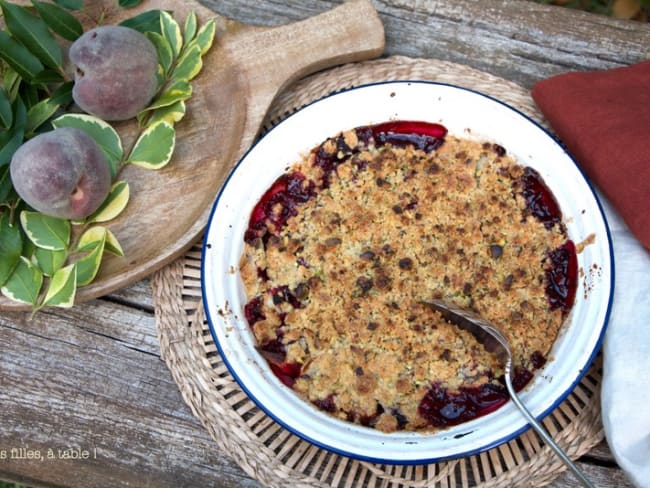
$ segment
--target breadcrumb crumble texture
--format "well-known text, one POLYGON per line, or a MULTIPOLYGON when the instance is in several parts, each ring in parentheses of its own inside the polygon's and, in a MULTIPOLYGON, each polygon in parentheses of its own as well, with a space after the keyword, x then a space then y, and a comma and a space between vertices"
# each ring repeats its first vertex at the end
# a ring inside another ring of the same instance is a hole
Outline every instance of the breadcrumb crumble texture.
POLYGON ((433 384, 451 391, 497 382, 504 372, 500 364, 472 335, 450 324, 422 302, 435 297, 471 309, 502 327, 511 344, 516 367, 534 371, 535 355, 547 355, 563 321, 562 309, 550 309, 545 289, 548 253, 566 242, 565 226, 555 225, 550 229, 529 213, 518 186, 524 169, 499 146, 447 135, 442 145, 429 153, 410 147, 364 145, 353 130, 341 134, 347 146, 359 149, 352 157, 341 153, 334 137, 320 147, 341 160, 330 175, 314 163, 315 151, 289 169, 304 175, 303 189, 312 181, 318 189, 281 227, 268 220, 269 238, 246 243, 239 267, 248 299, 259 298, 260 319, 251 325, 258 345, 274 343, 284 353, 283 364, 298 365, 300 373, 291 386, 302 397, 337 417, 388 432, 398 430, 436 430, 417 409, 433 384), (279 290, 291 291, 289 300, 279 290))

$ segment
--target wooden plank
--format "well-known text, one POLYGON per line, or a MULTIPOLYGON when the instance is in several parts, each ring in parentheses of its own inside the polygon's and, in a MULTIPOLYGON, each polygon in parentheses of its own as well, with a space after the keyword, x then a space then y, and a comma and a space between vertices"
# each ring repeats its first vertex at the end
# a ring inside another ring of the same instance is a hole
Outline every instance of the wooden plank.
POLYGON ((126 287, 119 289, 103 298, 109 300, 119 303, 137 308, 141 308, 145 311, 152 313, 154 309, 152 296, 151 279, 149 278, 145 278, 126 287))
MULTIPOLYGON (((89 460, 46 459, 42 461, 19 459, 0 461, 0 477, 20 479, 37 486, 45 481, 52 486, 99 486, 201 486, 203 479, 218 479, 220 486, 257 486, 219 448, 184 404, 176 386, 158 355, 153 317, 143 315, 141 311, 95 299, 82 309, 46 311, 31 320, 21 313, 4 314, 0 319, 0 423, 3 433, 0 449, 27 448, 46 457, 50 448, 57 457, 60 450, 75 448, 89 451, 89 460)), ((632 486, 612 463, 606 446, 601 446, 599 457, 605 466, 585 462, 580 465, 600 486, 632 486)), ((575 480, 566 472, 550 485, 556 487, 575 486, 575 480)))
POLYGON ((218 479, 220 487, 257 486, 223 453, 183 402, 179 391, 164 363, 159 358, 153 316, 143 314, 138 310, 95 299, 85 306, 66 311, 46 311, 32 319, 21 313, 3 313, 0 317, 0 451, 4 450, 9 459, 0 459, 0 478, 22 479, 36 485, 45 483, 60 486, 153 486, 157 487, 202 486, 205 479, 218 479), (61 459, 64 451, 71 448, 88 451, 88 459, 61 459), (43 461, 26 459, 20 447, 44 457, 43 461), (46 459, 49 451, 54 459, 46 459))
MULTIPOLYGON (((156 486, 193 486, 248 487, 259 486, 222 452, 186 406, 164 363, 159 358, 149 280, 143 280, 106 297, 72 309, 46 311, 32 320, 22 313, 0 313, 0 450, 27 447, 46 456, 50 447, 56 457, 59 449, 80 448, 89 451, 89 460, 55 460, 0 459, 0 478, 19 479, 35 486, 156 486)), ((606 68, 636 62, 650 57, 650 26, 516 0, 455 0, 374 0, 386 28, 386 55, 394 54, 445 59, 479 68, 529 87, 538 80, 565 70, 606 68)), ((277 25, 303 19, 332 8, 342 1, 318 0, 201 0, 202 4, 228 17, 250 24, 277 25)), ((581 466, 598 487, 633 487, 619 468, 603 442, 580 461, 581 466)), ((549 486, 560 488, 577 486, 573 477, 565 472, 549 486)))
POLYGON ((586 456, 594 462, 605 464, 615 464, 616 461, 605 439, 602 442, 589 451, 589 452, 586 456))
MULTIPOLYGON (((385 0, 374 2, 386 29, 386 55, 403 55, 447 60, 471 66, 529 87, 536 81, 558 73, 571 70, 604 69, 642 61, 650 57, 650 24, 638 22, 619 20, 599 15, 520 0, 492 0, 488 2, 477 0, 385 0)), ((201 0, 203 4, 224 15, 250 23, 269 25, 286 22, 319 12, 341 2, 316 0, 289 0, 278 2, 251 0, 201 0)))
MULTIPOLYGON (((599 488, 634 488, 634 486, 625 476, 622 470, 612 467, 606 467, 585 463, 578 463, 578 465, 593 485, 599 488)), ((571 474, 566 471, 547 486, 555 488, 574 488, 580 485, 579 481, 571 474)))

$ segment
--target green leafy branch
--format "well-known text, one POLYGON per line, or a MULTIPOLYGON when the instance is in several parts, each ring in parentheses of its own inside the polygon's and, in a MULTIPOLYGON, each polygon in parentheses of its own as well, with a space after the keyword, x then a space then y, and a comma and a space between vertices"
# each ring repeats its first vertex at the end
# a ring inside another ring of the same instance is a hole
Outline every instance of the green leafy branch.
MULTIPOLYGON (((185 102, 192 96, 191 80, 203 69, 202 57, 212 46, 216 27, 213 19, 200 26, 193 11, 187 17, 182 29, 169 12, 154 9, 126 20, 121 24, 143 32, 156 47, 159 64, 159 90, 150 105, 137 116, 139 131, 130 147, 125 151, 119 134, 109 123, 90 115, 64 112, 71 101, 72 83, 61 79, 61 60, 52 31, 70 41, 82 34, 82 29, 76 18, 65 11, 81 8, 81 0, 57 0, 55 5, 32 0, 38 17, 25 8, 0 1, 10 35, 0 30, 0 58, 4 62, 0 90, 0 292, 12 300, 28 304, 36 311, 48 306, 67 307, 73 306, 77 288, 93 283, 106 253, 123 256, 123 250, 116 236, 103 224, 119 216, 128 204, 130 193, 128 182, 119 179, 121 169, 130 164, 154 170, 164 167, 172 158, 176 141, 175 124, 182 120, 186 112, 185 102), (27 208, 13 191, 8 169, 12 154, 27 139, 41 131, 61 127, 75 127, 84 131, 94 139, 109 160, 113 184, 108 196, 95 212, 80 222, 51 217, 27 208), (49 88, 52 83, 59 83, 54 89, 49 88)), ((120 5, 126 7, 138 4, 141 0, 120 0, 120 5)))

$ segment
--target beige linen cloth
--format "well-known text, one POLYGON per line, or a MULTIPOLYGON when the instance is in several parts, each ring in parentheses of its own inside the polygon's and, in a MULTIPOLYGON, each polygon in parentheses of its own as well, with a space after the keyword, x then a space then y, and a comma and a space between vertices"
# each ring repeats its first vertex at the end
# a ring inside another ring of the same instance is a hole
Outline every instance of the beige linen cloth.
POLYGON ((605 210, 612 236, 616 266, 614 300, 603 346, 604 362, 603 380, 601 394, 603 423, 608 443, 618 463, 637 487, 650 488, 650 389, 648 377, 650 373, 650 255, 633 235, 615 210, 605 201, 605 210))

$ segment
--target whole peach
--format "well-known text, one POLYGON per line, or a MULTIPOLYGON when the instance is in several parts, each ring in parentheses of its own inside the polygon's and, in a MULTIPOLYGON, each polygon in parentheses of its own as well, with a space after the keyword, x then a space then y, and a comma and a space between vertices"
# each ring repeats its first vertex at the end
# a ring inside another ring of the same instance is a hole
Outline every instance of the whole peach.
POLYGON ((76 128, 64 127, 35 136, 17 149, 12 158, 10 165, 10 174, 14 188, 20 197, 34 209, 51 216, 76 220, 83 219, 95 211, 107 196, 111 185, 111 176, 107 158, 94 140, 82 130, 76 128))
POLYGON ((72 94, 77 105, 86 112, 108 121, 126 120, 133 117, 147 106, 158 89, 158 61, 156 48, 143 34, 133 29, 121 26, 108 25, 97 27, 88 31, 81 36, 71 45, 69 53, 70 60, 75 66, 75 81, 72 94))

